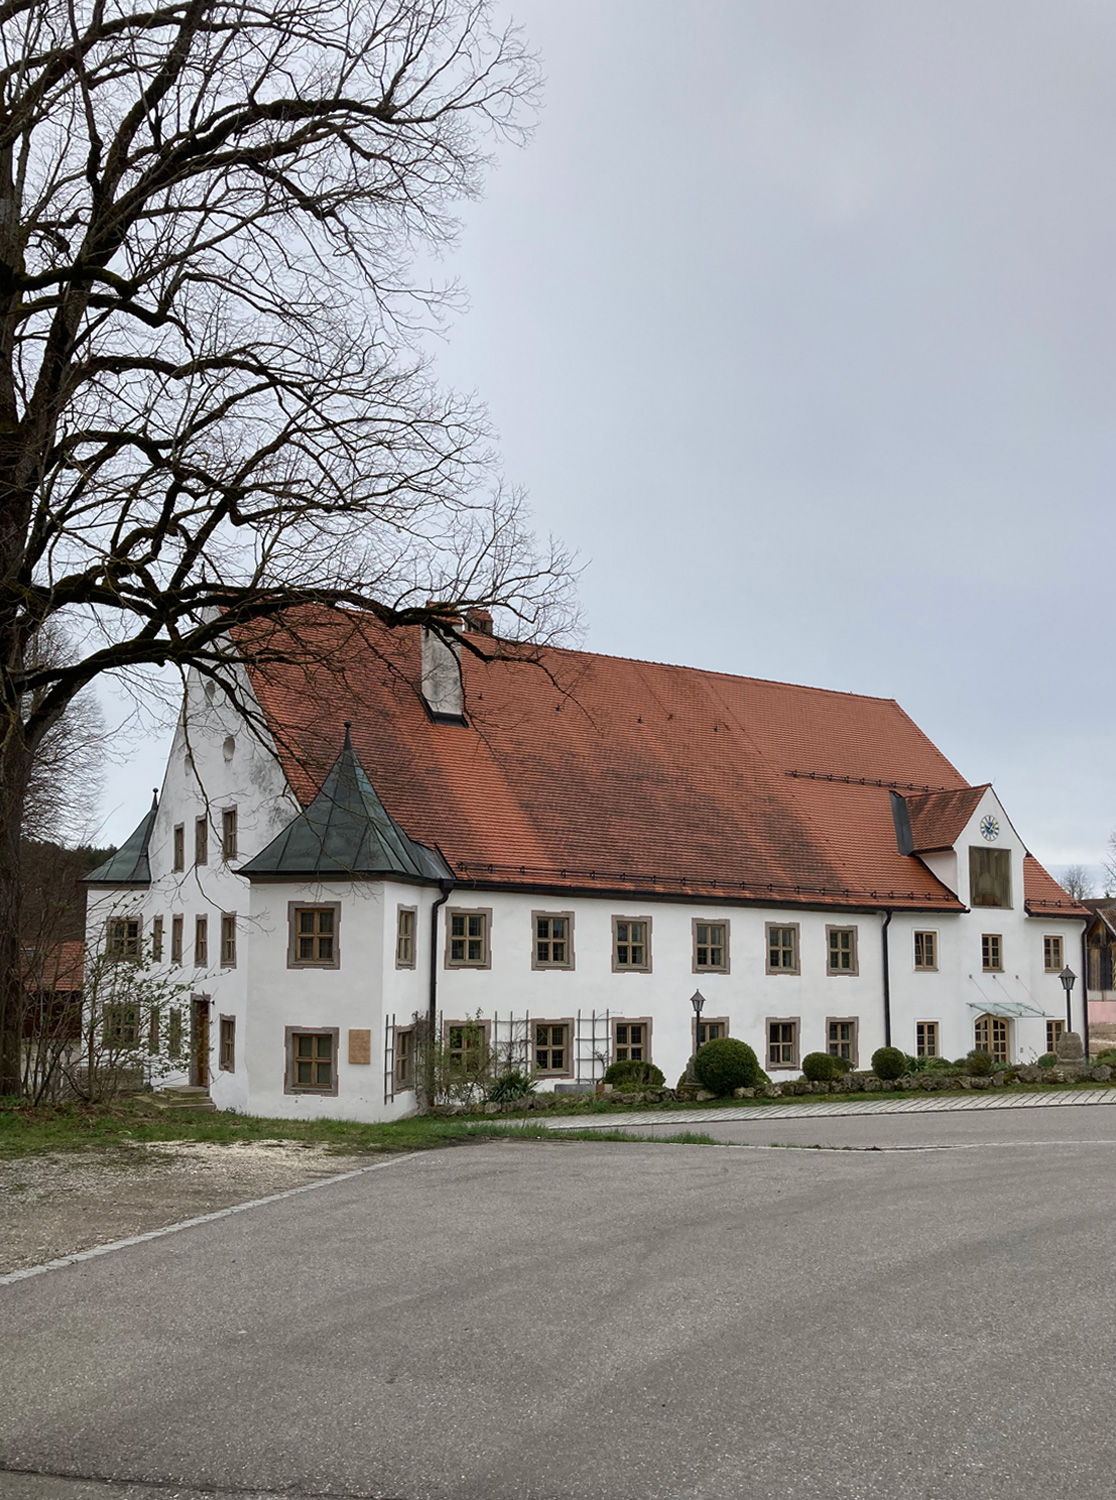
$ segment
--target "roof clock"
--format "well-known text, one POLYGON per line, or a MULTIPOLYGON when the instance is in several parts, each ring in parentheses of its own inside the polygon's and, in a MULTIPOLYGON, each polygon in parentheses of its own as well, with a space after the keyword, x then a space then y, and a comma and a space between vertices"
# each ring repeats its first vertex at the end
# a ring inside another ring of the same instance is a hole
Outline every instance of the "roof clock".
POLYGON ((994 842, 999 837, 1000 827, 998 820, 992 814, 987 814, 980 820, 979 829, 982 836, 988 842, 994 842))

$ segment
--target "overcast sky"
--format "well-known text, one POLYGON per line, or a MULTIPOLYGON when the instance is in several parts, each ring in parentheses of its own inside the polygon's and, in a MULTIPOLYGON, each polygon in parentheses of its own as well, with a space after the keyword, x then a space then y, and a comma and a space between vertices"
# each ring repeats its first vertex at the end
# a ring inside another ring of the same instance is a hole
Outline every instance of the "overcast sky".
MULTIPOLYGON (((1116 5, 1102 0, 519 0, 507 7, 542 55, 547 82, 539 130, 526 150, 503 152, 484 199, 466 209, 461 244, 447 263, 472 302, 437 356, 446 381, 481 393, 500 433, 509 478, 529 490, 540 530, 560 533, 586 563, 581 589, 589 649, 896 698, 970 781, 993 781, 1021 835, 1044 863, 1098 862, 1116 819, 1116 696, 1109 686, 1113 477, 1116 471, 1116 5)), ((147 740, 110 779, 103 838, 122 839, 144 810, 137 784, 159 781, 163 741, 147 740)))

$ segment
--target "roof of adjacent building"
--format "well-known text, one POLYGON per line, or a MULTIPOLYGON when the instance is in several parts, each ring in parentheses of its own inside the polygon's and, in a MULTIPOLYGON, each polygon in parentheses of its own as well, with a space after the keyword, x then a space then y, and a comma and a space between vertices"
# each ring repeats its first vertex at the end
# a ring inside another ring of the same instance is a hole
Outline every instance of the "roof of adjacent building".
MULTIPOLYGON (((467 636, 462 662, 466 724, 434 723, 420 696, 421 638, 417 626, 389 630, 367 615, 303 615, 297 622, 296 664, 282 664, 245 645, 248 668, 291 784, 303 804, 312 804, 343 739, 343 720, 352 719, 352 742, 390 820, 421 846, 442 851, 458 882, 553 889, 582 889, 783 904, 961 910, 961 903, 916 856, 899 851, 888 792, 916 799, 920 835, 980 796, 894 701, 556 648, 521 654, 484 635, 467 636), (945 794, 940 809, 927 794, 945 794)), ((1085 914, 1030 856, 1025 871, 1027 906, 1073 917, 1085 914)))
POLYGON ((157 809, 157 795, 147 814, 121 847, 107 860, 84 877, 84 883, 99 885, 135 886, 149 884, 151 878, 148 854, 148 847, 157 809))
POLYGON ((347 722, 343 748, 316 796, 264 850, 239 868, 238 873, 249 876, 327 878, 392 875, 429 880, 447 879, 451 872, 436 853, 411 840, 387 813, 354 752, 347 722))
POLYGON ((78 940, 50 944, 44 951, 25 950, 25 985, 30 990, 77 993, 83 988, 85 943, 78 940))

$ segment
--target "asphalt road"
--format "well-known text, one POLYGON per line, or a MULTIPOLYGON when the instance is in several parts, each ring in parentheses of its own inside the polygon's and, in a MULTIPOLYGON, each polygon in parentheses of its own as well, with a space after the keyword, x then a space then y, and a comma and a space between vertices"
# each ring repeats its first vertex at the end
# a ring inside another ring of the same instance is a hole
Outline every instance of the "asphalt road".
POLYGON ((0 1288, 0 1496, 5 1500, 185 1500, 196 1495, 404 1497, 408 1500, 861 1500, 1107 1500, 1116 1485, 1115 1379, 1111 1349, 1115 1236, 1116 1110, 1068 1109, 1032 1113, 778 1122, 729 1130, 784 1142, 890 1149, 784 1150, 568 1142, 479 1145, 444 1151, 0 1288))

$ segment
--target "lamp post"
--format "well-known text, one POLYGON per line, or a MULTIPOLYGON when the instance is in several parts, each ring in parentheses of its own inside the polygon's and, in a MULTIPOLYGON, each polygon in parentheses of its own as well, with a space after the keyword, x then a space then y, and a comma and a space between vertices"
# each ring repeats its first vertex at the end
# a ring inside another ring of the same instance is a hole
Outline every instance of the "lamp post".
POLYGON ((1068 1033, 1073 1030, 1071 1008, 1071 1001, 1072 991, 1077 977, 1067 964, 1060 973, 1059 977, 1065 991, 1066 1003, 1066 1029, 1068 1033))
POLYGON ((694 1066, 694 1060, 699 1044, 699 1033, 701 1013, 705 1003, 705 998, 700 991, 695 991, 690 1001, 694 1012, 694 1044, 687 1070, 688 1075, 691 1082, 697 1082, 694 1066))

